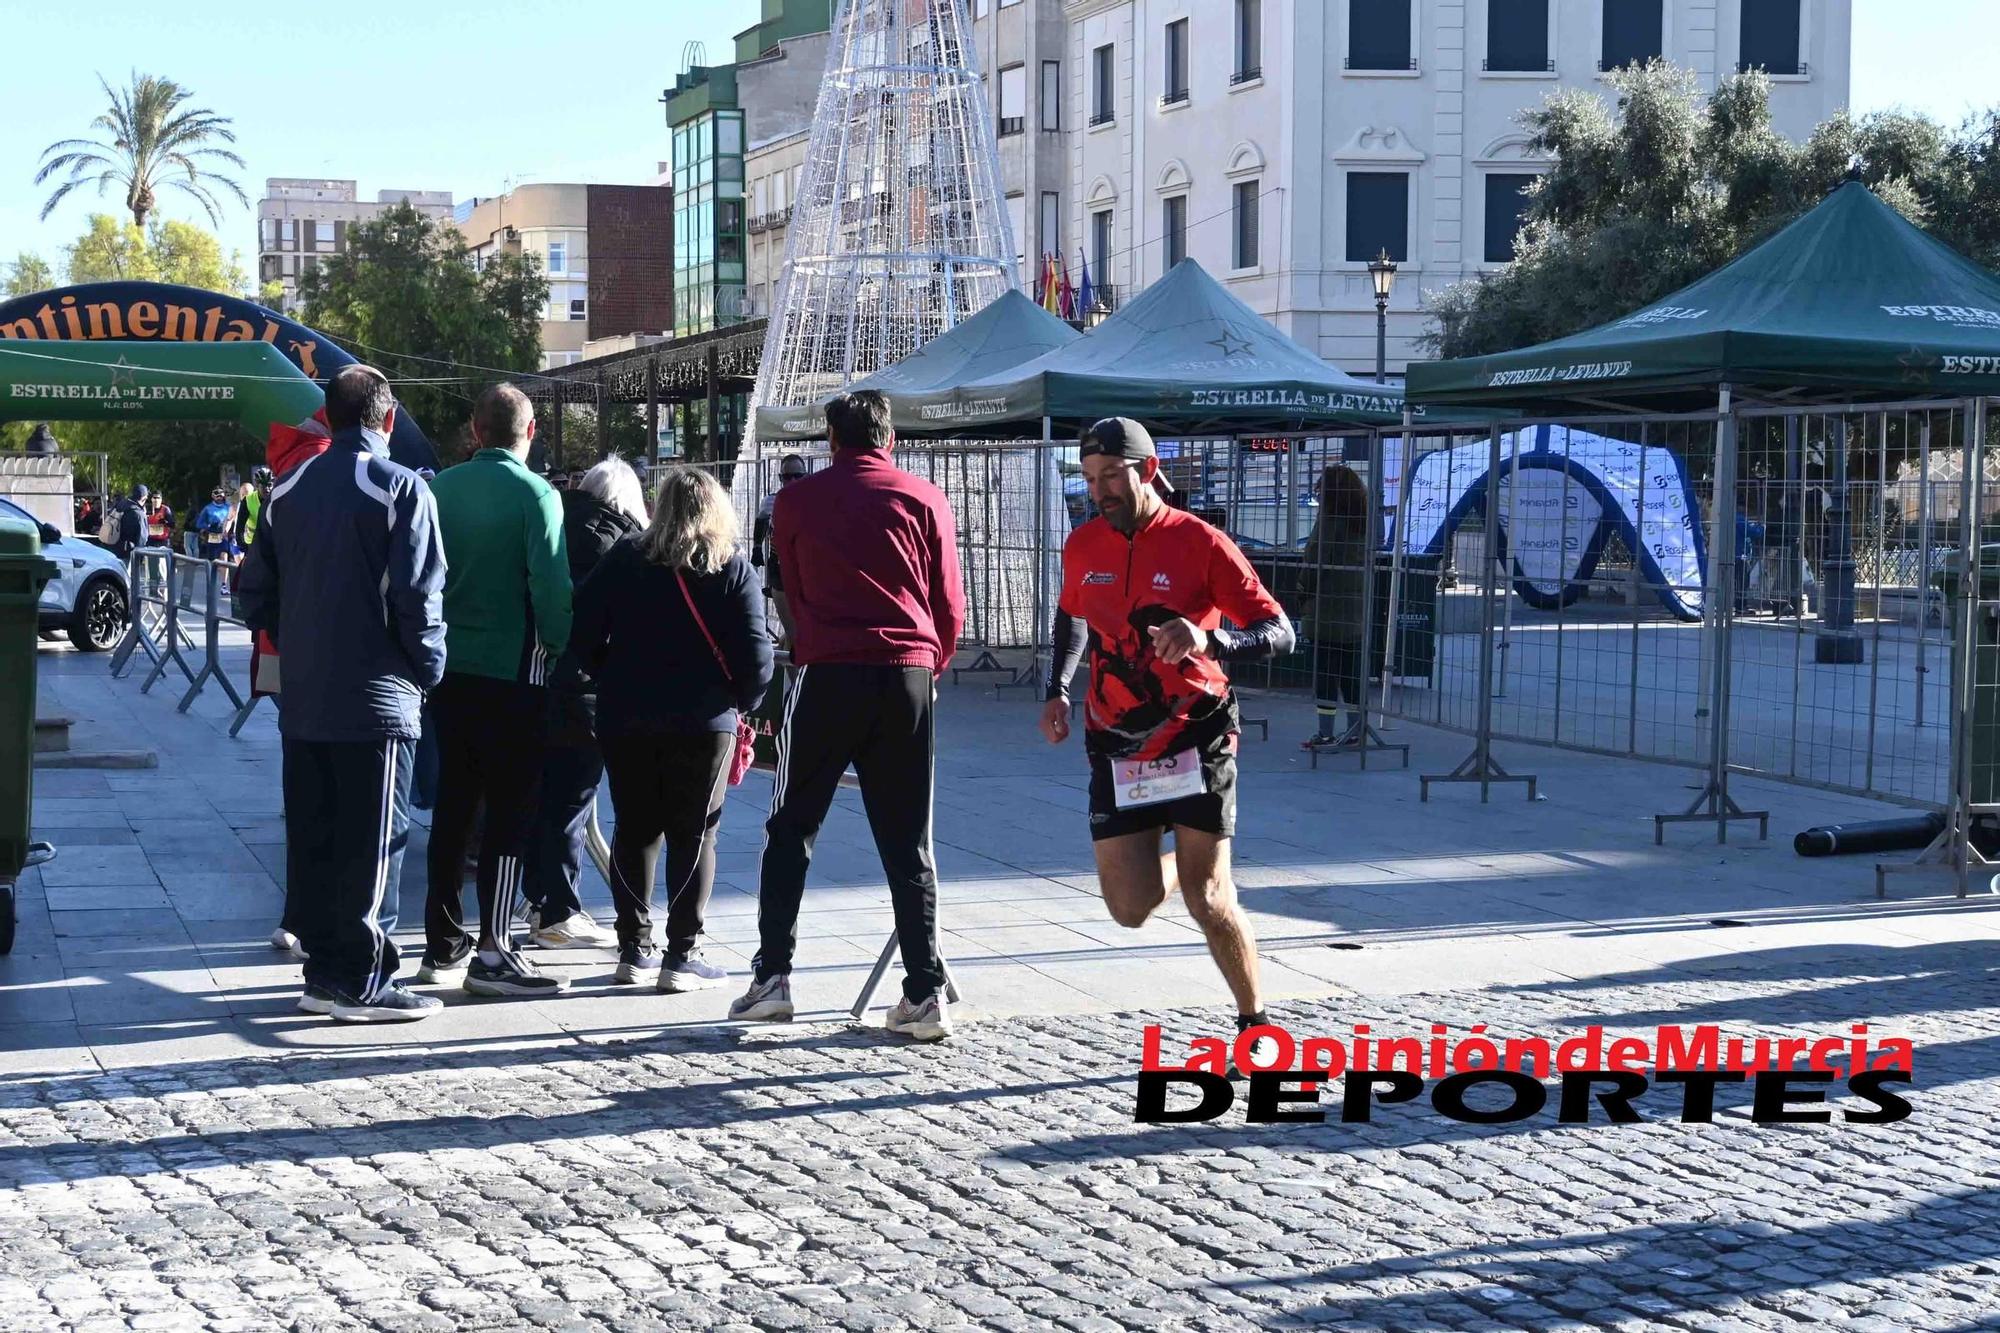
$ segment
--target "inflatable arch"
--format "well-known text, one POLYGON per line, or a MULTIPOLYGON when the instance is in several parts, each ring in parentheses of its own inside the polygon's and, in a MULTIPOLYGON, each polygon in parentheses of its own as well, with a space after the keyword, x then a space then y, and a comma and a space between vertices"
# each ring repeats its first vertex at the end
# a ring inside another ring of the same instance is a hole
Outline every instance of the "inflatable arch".
POLYGON ((120 342, 35 345, 0 341, 0 420, 38 419, 80 421, 234 420, 260 444, 268 438, 272 424, 294 427, 306 424, 324 401, 321 389, 276 349, 262 342, 209 345, 120 342))
MULTIPOLYGON (((253 386, 295 378, 313 391, 317 408, 317 385, 356 359, 323 334, 241 298, 179 285, 144 282, 91 283, 39 292, 0 304, 0 351, 20 354, 0 357, 0 408, 8 417, 108 420, 173 417, 173 402, 189 413, 177 419, 238 417, 262 441, 265 432, 244 418, 268 410, 290 410, 253 386), (221 399, 158 395, 143 399, 123 398, 119 410, 110 410, 111 399, 90 399, 79 392, 66 398, 15 398, 14 384, 56 387, 65 382, 41 377, 67 362, 88 366, 102 379, 101 365, 116 362, 121 355, 132 370, 126 379, 151 370, 150 388, 191 387, 190 375, 205 371, 226 379, 236 374, 239 411, 228 410, 221 399), (228 351, 234 346, 260 347, 272 355, 246 358, 228 351), (107 346, 119 349, 101 363, 91 349, 107 346), (167 353, 167 361, 148 361, 154 351, 167 353)), ((392 459, 409 468, 436 468, 435 448, 406 410, 398 410, 389 443, 392 459)))
MULTIPOLYGON (((1515 590, 1528 604, 1544 611, 1571 604, 1583 593, 1610 536, 1616 533, 1640 562, 1640 573, 1668 611, 1685 620, 1701 619, 1707 562, 1698 505, 1682 459, 1666 446, 1636 444, 1548 424, 1501 437, 1501 473, 1495 491, 1502 550, 1510 559, 1515 590)), ((1482 441, 1422 456, 1410 473, 1407 513, 1411 516, 1399 539, 1408 554, 1440 555, 1462 520, 1481 509, 1489 488, 1490 445, 1482 441)))

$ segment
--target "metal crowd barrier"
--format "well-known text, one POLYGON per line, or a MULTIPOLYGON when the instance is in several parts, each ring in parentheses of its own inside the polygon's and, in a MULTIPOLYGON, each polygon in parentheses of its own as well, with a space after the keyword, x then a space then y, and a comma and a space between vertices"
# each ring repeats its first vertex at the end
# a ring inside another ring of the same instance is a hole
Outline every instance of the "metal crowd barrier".
POLYGON ((220 631, 223 623, 248 628, 240 618, 223 612, 222 574, 224 562, 183 555, 167 547, 135 548, 127 562, 129 628, 109 660, 112 678, 123 678, 141 649, 153 664, 139 691, 146 694, 172 667, 179 670, 188 684, 175 709, 185 714, 211 681, 217 682, 237 711, 229 733, 235 736, 254 707, 254 698, 246 702, 220 663, 220 631), (183 611, 200 613, 202 639, 198 646, 183 622, 183 611), (202 655, 199 671, 190 665, 182 649, 202 655), (198 584, 201 592, 201 605, 194 604, 198 584))

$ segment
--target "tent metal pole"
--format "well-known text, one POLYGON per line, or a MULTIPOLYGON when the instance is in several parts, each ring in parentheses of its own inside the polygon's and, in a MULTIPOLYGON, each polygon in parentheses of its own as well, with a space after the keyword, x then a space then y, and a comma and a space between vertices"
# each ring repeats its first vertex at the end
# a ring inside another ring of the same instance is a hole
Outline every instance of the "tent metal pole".
POLYGON ((1637 498, 1638 523, 1635 532, 1636 549, 1631 552, 1628 576, 1628 607, 1632 617, 1628 682, 1628 754, 1637 756, 1638 707, 1642 635, 1640 611, 1641 593, 1640 573, 1647 521, 1648 445, 1648 422, 1641 421, 1639 428, 1639 484, 1637 498))
POLYGON ((1711 613, 1713 651, 1708 683, 1710 724, 1708 776, 1703 792, 1681 814, 1654 814, 1656 845, 1663 842, 1665 824, 1672 822, 1714 822, 1719 843, 1724 843, 1730 820, 1757 819, 1760 839, 1768 837, 1769 811, 1744 811, 1728 793, 1729 686, 1731 673, 1731 637, 1736 569, 1735 512, 1737 432, 1730 385, 1724 384, 1719 391, 1711 520, 1711 568, 1720 557, 1719 574, 1709 580, 1704 609, 1711 613))
MULTIPOLYGON (((1411 434, 1413 414, 1406 404, 1403 412, 1402 433, 1398 445, 1398 492, 1392 520, 1391 561, 1387 614, 1381 711, 1385 718, 1391 707, 1400 669, 1400 611, 1403 588, 1404 552, 1409 479, 1414 460, 1414 444, 1411 434)), ((1386 459, 1387 443, 1379 428, 1373 433, 1378 457, 1386 459)), ((1371 532, 1370 543, 1371 553, 1379 536, 1371 532)), ((1380 483, 1378 478, 1374 483, 1379 490, 1380 483)))
POLYGON ((1515 600, 1513 581, 1518 565, 1514 549, 1517 531, 1520 441, 1521 431, 1514 431, 1509 436, 1509 454, 1507 519, 1503 538, 1505 550, 1494 549, 1493 558, 1501 562, 1500 584, 1502 601, 1502 623, 1498 642, 1497 679, 1494 697, 1505 698, 1515 600))
POLYGON ((1952 596, 1949 711, 1952 784, 1944 829, 1913 862, 1876 865, 1877 898, 1886 896, 1886 876, 1890 873, 1943 870, 1955 879, 1957 896, 1967 896, 1974 871, 1986 872, 1989 893, 2000 887, 2000 863, 1987 858, 1970 840, 1971 825, 1980 808, 1974 805, 1972 732, 1978 688, 1975 676, 1982 609, 1993 609, 1982 599, 1980 585, 1986 572, 1981 566, 1978 516, 1983 503, 1985 447, 1990 404, 1986 399, 1971 399, 1961 405, 1967 417, 1963 439, 1958 546, 1960 575, 1952 596))
POLYGON ((1918 477, 1918 540, 1919 562, 1918 595, 1918 632, 1915 657, 1915 726, 1920 729, 1924 726, 1928 667, 1929 594, 1931 573, 1930 450, 1932 419, 1930 413, 1924 413, 1920 429, 1920 455, 1918 477))
POLYGON ((1481 601, 1478 725, 1473 752, 1448 774, 1420 775, 1420 801, 1427 801, 1431 783, 1479 783, 1482 803, 1488 802, 1494 782, 1525 782, 1529 801, 1536 799, 1537 778, 1532 775, 1511 775, 1494 760, 1491 751, 1493 702, 1492 687, 1496 625, 1495 601, 1497 561, 1493 558, 1498 539, 1498 509, 1494 489, 1501 467, 1500 426, 1489 426, 1487 474, 1483 499, 1485 552, 1481 601))

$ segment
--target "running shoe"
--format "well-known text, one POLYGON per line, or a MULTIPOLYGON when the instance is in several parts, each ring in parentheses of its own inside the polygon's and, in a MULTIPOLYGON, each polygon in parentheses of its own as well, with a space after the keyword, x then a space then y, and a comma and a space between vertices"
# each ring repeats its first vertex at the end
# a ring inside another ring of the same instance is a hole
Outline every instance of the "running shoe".
POLYGON ((307 983, 297 1004, 298 1010, 309 1014, 324 1015, 332 1013, 336 1000, 334 993, 327 988, 307 983))
POLYGON ((660 955, 657 947, 648 942, 620 946, 619 961, 613 975, 613 984, 628 985, 641 983, 647 974, 655 970, 659 964, 660 955))
POLYGON ((424 1019, 443 1009, 443 1002, 434 996, 420 995, 407 989, 402 983, 392 981, 381 989, 373 999, 364 1001, 354 996, 336 991, 332 993, 331 1015, 336 1021, 354 1023, 405 1022, 424 1019))
POLYGON ((1279 1054, 1279 1047, 1274 1037, 1264 1036, 1253 1040, 1250 1052, 1250 1063, 1253 1067, 1252 1071, 1243 1071, 1232 1059, 1228 1076, 1233 1081, 1242 1080, 1247 1073, 1257 1070, 1269 1070, 1275 1067, 1279 1054))
POLYGON ((658 993, 684 993, 719 988, 729 976, 726 970, 710 962, 698 950, 682 956, 670 955, 660 970, 656 987, 658 993))
POLYGON ((484 996, 511 996, 548 997, 565 993, 570 985, 567 979, 543 973, 536 965, 517 954, 503 953, 497 963, 489 963, 475 954, 470 960, 463 984, 467 993, 484 996))
POLYGON ((584 947, 604 946, 613 942, 613 936, 584 910, 579 909, 562 919, 544 924, 540 921, 538 912, 530 912, 528 939, 541 948, 584 947))
POLYGON ((728 1017, 736 1021, 791 1021, 794 1013, 788 975, 781 974, 762 981, 753 980, 745 994, 731 1004, 728 1017))
POLYGON ((953 1029, 948 1006, 942 994, 934 994, 921 1002, 913 1002, 904 996, 889 1012, 885 1024, 887 1031, 909 1036, 920 1041, 938 1041, 950 1036, 953 1029))
POLYGON ((287 952, 296 960, 305 960, 308 956, 297 936, 281 927, 273 930, 270 939, 271 946, 275 949, 287 952))
POLYGON ((437 961, 426 955, 423 959, 417 973, 418 983, 447 985, 461 983, 466 977, 471 957, 469 953, 451 961, 437 961))

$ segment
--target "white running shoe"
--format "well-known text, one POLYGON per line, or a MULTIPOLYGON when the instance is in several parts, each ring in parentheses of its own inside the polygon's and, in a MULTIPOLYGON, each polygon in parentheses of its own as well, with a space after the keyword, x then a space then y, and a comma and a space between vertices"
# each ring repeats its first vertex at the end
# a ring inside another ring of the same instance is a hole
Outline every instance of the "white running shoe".
POLYGON ((726 970, 710 962, 698 950, 682 957, 669 956, 660 969, 656 985, 657 993, 684 993, 717 988, 725 982, 729 975, 726 970))
POLYGON ((934 994, 921 1003, 913 1002, 907 998, 901 998, 888 1014, 885 1024, 886 1029, 922 1041, 937 1041, 949 1037, 953 1030, 948 1006, 942 994, 934 994))
POLYGON ((746 993, 731 1004, 728 1017, 736 1021, 789 1021, 793 1018, 794 1010, 789 984, 789 976, 780 974, 758 983, 754 978, 746 993))
POLYGON ((422 984, 452 985, 462 983, 467 974, 472 955, 468 953, 453 962, 435 962, 426 955, 417 971, 417 981, 422 984))
POLYGON ((301 945, 297 936, 279 926, 270 935, 271 946, 275 949, 287 952, 295 959, 303 961, 308 958, 308 954, 301 945))
POLYGON ((531 913, 529 924, 528 939, 541 948, 585 947, 607 946, 615 942, 613 934, 593 919, 588 912, 580 909, 562 919, 544 924, 539 921, 539 914, 531 913))

